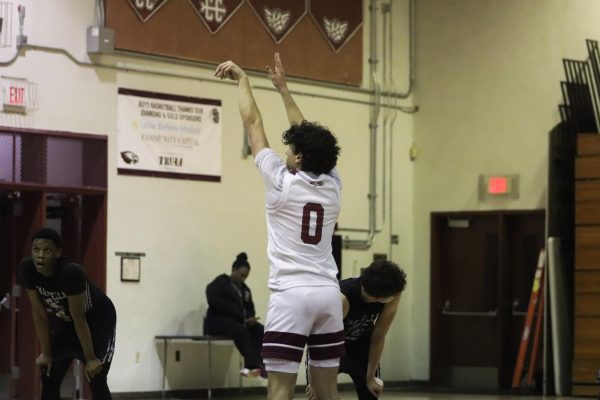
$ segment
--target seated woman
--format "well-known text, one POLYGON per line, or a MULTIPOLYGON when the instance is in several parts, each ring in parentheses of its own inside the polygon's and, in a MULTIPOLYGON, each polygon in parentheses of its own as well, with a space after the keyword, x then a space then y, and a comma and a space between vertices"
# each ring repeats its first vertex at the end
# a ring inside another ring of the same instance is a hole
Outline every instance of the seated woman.
POLYGON ((249 275, 250 267, 246 253, 241 252, 232 264, 231 275, 222 274, 217 277, 207 286, 206 291, 208 306, 204 327, 205 334, 214 335, 224 335, 231 336, 237 348, 244 358, 244 368, 240 371, 240 375, 255 377, 261 376, 266 377, 264 368, 260 355, 264 330, 263 324, 258 323, 250 289, 244 282, 249 275))

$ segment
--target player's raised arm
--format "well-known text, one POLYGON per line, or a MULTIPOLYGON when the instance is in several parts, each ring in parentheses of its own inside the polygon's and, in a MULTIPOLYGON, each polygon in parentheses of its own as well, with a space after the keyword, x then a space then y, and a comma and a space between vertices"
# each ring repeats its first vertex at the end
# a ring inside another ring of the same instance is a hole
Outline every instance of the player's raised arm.
POLYGON ((288 90, 284 67, 283 67, 279 53, 275 53, 274 57, 275 63, 274 69, 267 65, 268 75, 276 89, 277 89, 281 96, 285 107, 289 123, 300 125, 305 118, 288 90))
POLYGON ((258 108, 252 92, 247 74, 241 68, 231 61, 226 61, 218 66, 215 71, 214 75, 221 79, 230 79, 238 82, 239 111, 242 119, 244 128, 248 135, 249 143, 254 157, 263 148, 270 147, 265 133, 261 114, 258 108))

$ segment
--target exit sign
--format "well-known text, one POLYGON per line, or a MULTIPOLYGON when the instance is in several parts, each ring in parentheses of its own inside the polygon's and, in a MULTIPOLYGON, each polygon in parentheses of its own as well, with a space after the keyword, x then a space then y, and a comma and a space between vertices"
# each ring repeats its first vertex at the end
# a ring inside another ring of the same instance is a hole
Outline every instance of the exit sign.
POLYGON ((499 174, 495 175, 479 175, 479 197, 481 201, 484 201, 493 198, 507 198, 514 199, 518 198, 518 174, 499 174))
POLYGON ((32 108, 36 98, 31 96, 35 94, 35 85, 23 78, 6 77, 2 76, 2 105, 4 113, 17 113, 26 114, 28 108, 32 108))
POLYGON ((503 195, 507 194, 509 189, 510 183, 510 178, 503 176, 492 176, 487 178, 487 193, 491 195, 503 195))

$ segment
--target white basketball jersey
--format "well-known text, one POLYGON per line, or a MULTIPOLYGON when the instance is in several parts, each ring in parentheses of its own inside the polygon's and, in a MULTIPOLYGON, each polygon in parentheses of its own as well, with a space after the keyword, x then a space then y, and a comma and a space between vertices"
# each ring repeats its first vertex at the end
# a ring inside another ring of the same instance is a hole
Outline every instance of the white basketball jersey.
POLYGON ((339 286, 336 276, 338 271, 332 252, 331 240, 340 209, 341 181, 335 169, 328 174, 315 175, 300 171, 289 171, 286 166, 284 160, 268 147, 256 154, 256 164, 264 179, 267 192, 266 210, 267 214, 268 246, 268 254, 270 265, 269 288, 273 290, 282 290, 297 286, 315 286, 332 285, 339 286))

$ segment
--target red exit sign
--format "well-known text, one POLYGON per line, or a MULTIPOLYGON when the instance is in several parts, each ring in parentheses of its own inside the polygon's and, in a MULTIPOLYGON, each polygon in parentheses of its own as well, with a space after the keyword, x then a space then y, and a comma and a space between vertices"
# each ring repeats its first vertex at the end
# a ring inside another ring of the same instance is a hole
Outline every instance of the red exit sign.
POLYGON ((26 114, 28 109, 33 109, 32 105, 35 98, 35 89, 36 85, 24 78, 9 77, 3 76, 1 77, 2 87, 2 100, 3 112, 8 113, 15 113, 26 114))
POLYGON ((25 87, 17 86, 8 86, 8 93, 7 100, 6 104, 10 105, 19 106, 25 106, 25 87))
POLYGON ((479 198, 483 201, 493 198, 499 198, 516 199, 519 195, 518 185, 519 177, 517 174, 509 174, 505 175, 479 175, 479 198))
POLYGON ((507 194, 509 190, 509 178, 502 176, 493 176, 488 178, 488 193, 494 195, 503 194, 507 194))

